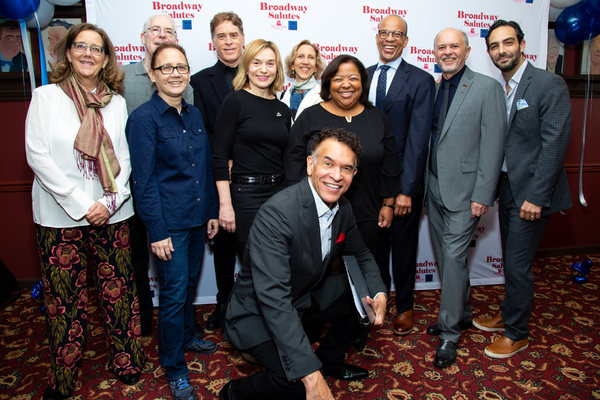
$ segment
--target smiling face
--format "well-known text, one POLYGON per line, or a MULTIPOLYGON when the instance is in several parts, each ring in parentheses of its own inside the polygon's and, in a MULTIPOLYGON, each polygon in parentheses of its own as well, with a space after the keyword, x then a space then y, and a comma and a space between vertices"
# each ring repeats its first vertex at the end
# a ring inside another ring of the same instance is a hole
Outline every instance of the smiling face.
POLYGON ((269 48, 265 48, 256 54, 256 55, 250 62, 247 74, 248 78, 249 90, 257 95, 269 90, 269 87, 276 78, 277 72, 276 56, 273 50, 269 48))
POLYGON ((76 37, 74 41, 84 43, 89 47, 82 53, 78 53, 72 48, 66 49, 66 54, 67 58, 71 64, 73 73, 77 80, 91 91, 95 88, 97 82, 97 78, 101 70, 108 62, 108 57, 104 52, 97 56, 93 55, 90 50, 90 46, 94 46, 105 47, 100 35, 96 32, 89 30, 82 30, 76 37))
POLYGON ((497 68, 504 72, 516 71, 524 61, 522 54, 525 48, 525 42, 523 39, 519 45, 515 29, 509 26, 500 26, 492 31, 490 35, 488 51, 490 58, 497 68))
MULTIPOLYGON (((165 100, 169 105, 173 102, 177 103, 182 97, 184 92, 188 86, 190 73, 181 74, 175 67, 171 74, 164 74, 158 69, 150 69, 149 76, 152 82, 156 84, 159 96, 165 100)), ((172 66, 189 65, 185 55, 175 48, 165 48, 160 51, 157 56, 153 68, 157 68, 163 66, 172 66)))
POLYGON ((155 51, 161 44, 168 43, 178 44, 178 40, 176 34, 175 27, 172 20, 167 15, 158 15, 151 18, 149 22, 149 29, 141 34, 141 43, 146 47, 145 58, 151 59, 155 51), (173 32, 172 37, 166 34, 167 30, 173 32), (157 34, 154 34, 152 28, 156 28, 157 34))
POLYGON ((386 30, 390 32, 386 39, 381 38, 379 34, 376 34, 376 41, 380 59, 384 63, 388 63, 394 61, 400 57, 404 48, 405 48, 408 43, 408 37, 404 35, 398 39, 394 39, 392 32, 400 31, 406 34, 406 24, 400 17, 391 15, 387 17, 380 23, 379 30, 386 30))
POLYGON ((336 73, 331 79, 330 90, 331 100, 339 109, 350 110, 354 108, 359 104, 362 91, 362 85, 360 73, 356 65, 350 62, 340 64, 340 65, 336 73))
POLYGON ((461 32, 455 29, 449 28, 439 33, 435 45, 436 61, 442 72, 445 79, 449 79, 463 68, 469 55, 471 48, 467 46, 464 38, 461 32))
POLYGON ((237 66, 241 57, 245 41, 245 37, 237 26, 230 21, 226 20, 218 25, 215 29, 212 39, 213 45, 216 50, 218 59, 226 65, 233 68, 237 66))
POLYGON ((316 192, 326 205, 330 208, 334 207, 339 198, 348 190, 357 171, 355 166, 356 162, 356 154, 346 145, 332 138, 323 141, 318 148, 314 160, 312 155, 307 157, 307 173, 312 185, 316 192))
POLYGON ((315 73, 316 69, 316 52, 313 47, 307 44, 304 44, 298 48, 297 54, 292 69, 295 73, 296 80, 300 82, 308 80, 315 73))
POLYGON ((48 29, 48 41, 49 43, 47 48, 49 56, 52 58, 52 62, 56 62, 56 54, 55 49, 59 42, 67 33, 67 29, 62 26, 54 26, 48 29))

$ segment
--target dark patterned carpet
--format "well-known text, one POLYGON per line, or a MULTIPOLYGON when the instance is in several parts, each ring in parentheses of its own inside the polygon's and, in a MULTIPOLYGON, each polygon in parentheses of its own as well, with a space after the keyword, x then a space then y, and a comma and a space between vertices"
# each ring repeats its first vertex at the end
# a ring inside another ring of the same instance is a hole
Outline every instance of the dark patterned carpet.
MULTIPOLYGON (((395 337, 390 328, 391 319, 395 314, 395 308, 391 305, 384 326, 373 330, 366 349, 360 353, 351 350, 348 362, 368 368, 371 376, 365 381, 347 382, 328 379, 336 399, 372 399, 383 400, 416 399, 449 400, 478 399, 600 399, 600 326, 596 319, 600 314, 600 255, 589 255, 594 264, 587 284, 574 284, 571 279, 575 272, 569 264, 582 261, 584 257, 550 257, 537 260, 534 267, 536 295, 531 323, 530 348, 504 360, 491 359, 483 354, 483 349, 501 335, 471 329, 464 332, 459 346, 457 364, 443 370, 434 368, 432 363, 438 340, 426 334, 426 327, 436 321, 440 291, 416 291, 416 330, 403 340, 395 337)), ((24 292, 16 302, 0 310, 0 400, 40 399, 46 385, 46 375, 49 364, 45 322, 39 303, 24 292)), ((170 399, 170 392, 158 360, 157 340, 155 334, 143 339, 148 360, 139 383, 133 387, 124 386, 106 369, 105 336, 101 325, 95 294, 90 293, 90 310, 83 358, 73 399, 170 399)), ((209 332, 208 337, 219 344, 218 352, 209 356, 187 354, 191 378, 200 399, 213 399, 228 380, 255 373, 259 367, 246 363, 239 354, 215 332, 209 332)), ((504 293, 503 286, 480 286, 472 289, 474 315, 496 315, 504 293)), ((212 305, 197 307, 198 318, 205 320, 213 309, 212 305)))

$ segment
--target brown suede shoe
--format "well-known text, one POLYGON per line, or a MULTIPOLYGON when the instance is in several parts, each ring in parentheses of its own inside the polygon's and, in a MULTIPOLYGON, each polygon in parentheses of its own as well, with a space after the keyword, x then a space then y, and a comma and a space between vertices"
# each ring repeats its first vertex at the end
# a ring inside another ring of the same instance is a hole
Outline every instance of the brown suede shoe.
POLYGON ((393 329, 394 334, 398 336, 405 336, 409 334, 413 329, 413 309, 409 310, 396 316, 394 320, 393 329))
POLYGON ((477 328, 481 330, 490 332, 503 331, 505 330, 505 325, 502 319, 500 314, 495 317, 490 319, 488 318, 473 318, 473 325, 477 328))
POLYGON ((484 353, 490 357, 499 359, 506 358, 510 357, 514 355, 518 352, 524 350, 528 348, 528 338, 520 341, 515 341, 506 337, 507 336, 502 336, 499 340, 488 346, 484 349, 484 353))

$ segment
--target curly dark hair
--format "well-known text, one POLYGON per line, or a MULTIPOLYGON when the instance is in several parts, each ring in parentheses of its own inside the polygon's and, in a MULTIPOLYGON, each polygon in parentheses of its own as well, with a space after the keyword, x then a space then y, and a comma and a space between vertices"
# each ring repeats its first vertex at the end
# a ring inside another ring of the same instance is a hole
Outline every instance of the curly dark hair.
POLYGON ((57 61, 56 63, 51 64, 52 71, 50 76, 50 80, 55 83, 61 82, 67 78, 71 72, 71 64, 67 57, 67 52, 71 47, 77 36, 83 31, 89 30, 98 33, 101 37, 105 55, 108 57, 108 62, 103 72, 98 75, 98 82, 104 81, 111 90, 122 95, 124 91, 124 86, 123 82, 124 76, 124 72, 118 67, 114 47, 110 39, 104 30, 92 24, 86 23, 82 23, 71 27, 67 33, 60 41, 56 47, 57 61))
POLYGON ((321 77, 321 98, 325 101, 330 100, 331 94, 330 95, 331 80, 337 72, 341 64, 348 63, 354 64, 358 70, 361 78, 362 92, 359 101, 361 104, 368 108, 372 108, 372 103, 368 100, 370 84, 370 80, 366 69, 360 60, 352 55, 343 54, 338 56, 328 64, 321 77))
POLYGON ((326 139, 333 139, 349 147, 351 151, 355 154, 356 158, 354 167, 357 167, 362 157, 363 150, 358 137, 353 133, 343 128, 332 128, 326 127, 314 137, 311 147, 311 155, 314 160, 318 155, 320 146, 326 139))
POLYGON ((487 48, 489 49, 489 39, 492 32, 496 29, 503 26, 508 26, 513 28, 515 32, 517 41, 520 44, 524 38, 524 34, 521 28, 517 22, 513 21, 508 21, 500 19, 492 24, 488 30, 488 32, 485 38, 487 48))

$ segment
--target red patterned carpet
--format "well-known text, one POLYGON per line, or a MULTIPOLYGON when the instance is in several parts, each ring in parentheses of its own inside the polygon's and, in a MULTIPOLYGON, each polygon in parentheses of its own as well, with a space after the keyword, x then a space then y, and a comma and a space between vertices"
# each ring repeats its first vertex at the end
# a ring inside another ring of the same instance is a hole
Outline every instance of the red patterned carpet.
MULTIPOLYGON (((390 329, 390 321, 396 310, 391 306, 384 326, 374 331, 366 349, 362 353, 350 352, 349 362, 370 369, 370 378, 364 381, 346 382, 328 379, 336 399, 426 399, 439 400, 488 399, 600 399, 600 326, 596 319, 600 313, 600 256, 589 256, 594 264, 588 283, 581 285, 572 282, 571 277, 576 273, 569 264, 582 261, 584 257, 552 257, 537 260, 534 269, 536 280, 536 297, 531 322, 530 348, 506 360, 495 360, 483 355, 483 348, 500 335, 481 331, 473 328, 465 332, 460 342, 457 363, 444 370, 434 368, 432 362, 438 340, 426 334, 425 329, 435 321, 439 303, 439 291, 416 292, 416 331, 405 339, 396 338, 390 329)), ((46 385, 45 377, 49 363, 44 316, 40 313, 40 304, 24 292, 19 300, 0 311, 0 399, 40 399, 46 385)), ((132 387, 124 386, 106 370, 105 340, 95 294, 90 293, 90 312, 83 360, 72 399, 170 399, 170 392, 158 360, 157 340, 155 335, 143 339, 148 360, 139 383, 132 387)), ((215 399, 219 390, 228 380, 254 373, 260 368, 246 363, 236 351, 217 334, 212 333, 207 336, 219 344, 218 352, 210 356, 201 356, 189 353, 187 358, 192 380, 200 399, 215 399)), ((473 306, 475 315, 496 315, 503 296, 503 286, 473 287, 473 306)), ((197 310, 198 316, 206 320, 213 306, 200 306, 197 310)))

